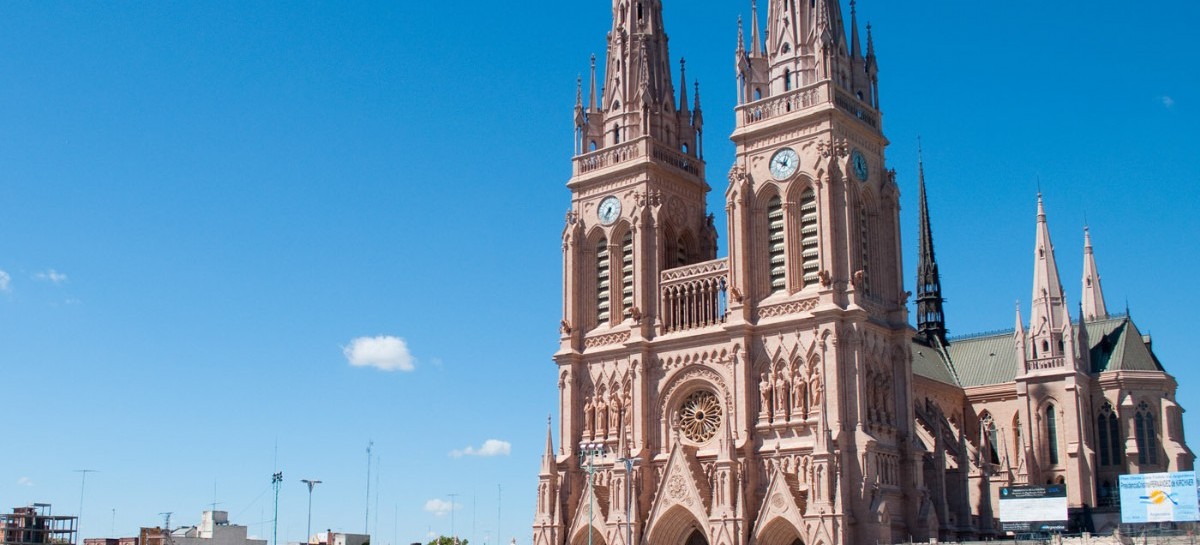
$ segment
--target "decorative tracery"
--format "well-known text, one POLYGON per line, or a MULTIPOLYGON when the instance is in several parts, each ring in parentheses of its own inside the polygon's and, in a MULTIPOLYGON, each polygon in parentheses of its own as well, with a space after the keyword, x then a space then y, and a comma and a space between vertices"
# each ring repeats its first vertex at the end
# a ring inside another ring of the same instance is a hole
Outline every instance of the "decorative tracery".
POLYGON ((679 410, 679 420, 680 430, 686 438, 696 443, 703 443, 712 439, 720 428, 723 420, 723 411, 720 401, 711 391, 702 390, 691 394, 685 400, 679 410))

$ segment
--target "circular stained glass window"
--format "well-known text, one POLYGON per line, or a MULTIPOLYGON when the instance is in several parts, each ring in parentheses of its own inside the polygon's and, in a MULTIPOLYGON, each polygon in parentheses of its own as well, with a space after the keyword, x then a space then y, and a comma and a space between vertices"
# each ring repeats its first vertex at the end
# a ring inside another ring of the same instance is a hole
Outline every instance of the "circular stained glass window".
POLYGON ((702 390, 689 395, 683 403, 679 410, 679 419, 681 431, 686 438, 696 443, 703 443, 712 439, 720 428, 723 418, 723 413, 721 405, 717 397, 711 392, 702 390))

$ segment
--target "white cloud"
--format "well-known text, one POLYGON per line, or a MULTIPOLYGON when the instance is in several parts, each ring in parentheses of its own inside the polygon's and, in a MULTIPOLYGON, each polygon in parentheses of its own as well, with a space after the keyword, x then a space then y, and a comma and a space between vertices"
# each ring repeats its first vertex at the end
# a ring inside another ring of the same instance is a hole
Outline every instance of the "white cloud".
POLYGON ((511 445, 509 442, 496 439, 488 439, 479 449, 469 446, 464 449, 451 451, 449 455, 455 458, 459 458, 465 456, 478 456, 483 457, 506 456, 511 454, 511 445))
POLYGON ((361 367, 372 367, 385 371, 413 371, 415 361, 408 348, 404 339, 393 336, 377 336, 375 337, 360 337, 352 340, 349 345, 343 348, 343 353, 352 366, 361 367))
POLYGON ((7 292, 11 291, 11 276, 6 272, 0 269, 0 292, 7 292))
POLYGON ((452 503, 441 499, 429 499, 424 506, 424 510, 436 516, 444 516, 450 513, 451 511, 459 509, 460 505, 456 503, 452 503))
POLYGON ((1172 97, 1168 96, 1161 96, 1160 99, 1162 103, 1166 108, 1170 109, 1175 106, 1176 102, 1172 97))
POLYGON ((56 285, 60 285, 64 283, 68 280, 68 276, 53 269, 48 269, 48 270, 36 273, 34 276, 35 279, 41 281, 48 281, 56 285))
POLYGON ((32 479, 23 476, 16 480, 16 484, 20 486, 30 487, 34 486, 32 479))

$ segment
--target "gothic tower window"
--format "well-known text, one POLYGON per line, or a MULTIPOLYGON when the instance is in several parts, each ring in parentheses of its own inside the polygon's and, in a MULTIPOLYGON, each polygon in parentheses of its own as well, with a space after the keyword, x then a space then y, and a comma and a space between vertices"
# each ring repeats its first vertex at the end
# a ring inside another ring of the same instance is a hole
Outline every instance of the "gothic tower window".
POLYGON ((785 228, 785 217, 780 196, 775 196, 768 202, 767 209, 768 233, 768 268, 770 275, 770 293, 786 291, 786 251, 784 234, 785 228))
POLYGON ((622 244, 622 275, 621 279, 623 318, 627 319, 631 317, 632 313, 634 297, 634 260, 633 237, 632 232, 627 232, 624 237, 622 244))
POLYGON ((1097 419, 1097 424, 1100 460, 1100 466, 1120 465, 1122 448, 1120 439, 1119 422, 1111 404, 1105 403, 1097 419))
POLYGON ((983 450, 987 459, 986 461, 992 464, 1000 464, 1000 454, 998 436, 998 430, 991 415, 985 412, 981 416, 981 428, 982 440, 984 448, 983 450))
POLYGON ((859 233, 861 258, 862 284, 860 287, 864 293, 871 293, 869 268, 870 260, 870 241, 868 224, 869 220, 866 205, 859 206, 859 233))
POLYGON ((801 249, 803 272, 803 285, 807 287, 816 285, 819 281, 820 265, 819 234, 819 223, 818 208, 814 189, 810 188, 802 193, 800 199, 800 221, 801 249))
POLYGON ((1057 420, 1055 406, 1051 404, 1046 407, 1046 431, 1047 451, 1050 464, 1055 465, 1059 464, 1059 448, 1058 443, 1057 420))
POLYGON ((610 265, 607 239, 602 237, 597 244, 596 253, 596 286, 597 316, 598 324, 602 325, 609 321, 610 317, 610 265))
POLYGON ((1154 417, 1147 402, 1141 402, 1138 407, 1135 417, 1135 434, 1138 450, 1138 464, 1157 465, 1157 444, 1155 430, 1154 417))

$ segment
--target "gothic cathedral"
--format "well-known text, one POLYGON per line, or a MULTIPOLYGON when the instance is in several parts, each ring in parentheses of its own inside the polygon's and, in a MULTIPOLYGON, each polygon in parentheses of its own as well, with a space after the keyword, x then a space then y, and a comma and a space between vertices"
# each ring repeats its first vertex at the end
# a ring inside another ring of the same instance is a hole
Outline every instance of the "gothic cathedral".
POLYGON ((847 21, 838 0, 769 0, 764 33, 755 8, 748 39, 738 36, 735 158, 726 193, 729 256, 718 258, 714 215, 708 212, 700 91, 689 92, 683 63, 676 89, 660 0, 613 0, 613 24, 601 73, 593 58, 590 82, 577 93, 571 206, 563 233, 564 303, 557 362, 560 446, 548 428, 533 529, 535 545, 830 545, 999 536, 994 506, 1000 485, 1064 481, 1083 528, 1103 520, 1104 487, 1120 472, 1191 469, 1192 455, 1184 443, 1174 384, 1129 320, 1107 315, 1093 259, 1084 281, 1094 287, 1077 324, 1070 320, 1039 198, 1033 323, 1000 336, 948 340, 922 172, 916 330, 910 324, 902 275, 898 188, 895 173, 886 167, 875 53, 868 27, 864 48, 852 0, 847 21))

